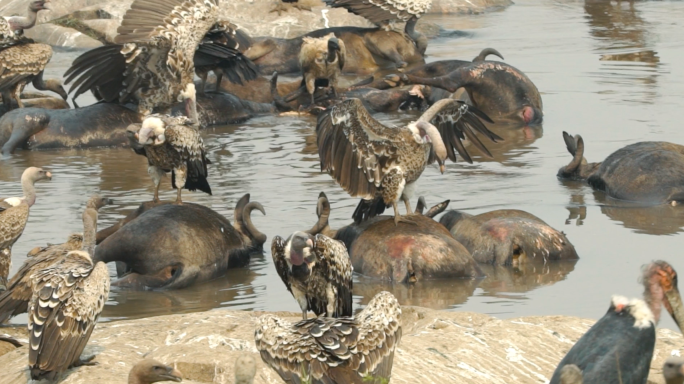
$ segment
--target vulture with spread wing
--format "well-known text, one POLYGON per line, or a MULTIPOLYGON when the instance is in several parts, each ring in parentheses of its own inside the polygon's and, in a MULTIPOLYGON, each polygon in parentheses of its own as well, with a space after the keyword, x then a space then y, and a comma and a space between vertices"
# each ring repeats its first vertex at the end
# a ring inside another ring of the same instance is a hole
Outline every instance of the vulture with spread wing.
POLYGON ((298 322, 294 324, 272 315, 263 315, 258 319, 255 334, 255 344, 264 362, 276 371, 285 382, 295 384, 307 382, 313 384, 336 383, 354 384, 387 383, 391 376, 394 353, 402 335, 401 322, 401 309, 395 297, 390 292, 380 292, 369 302, 368 306, 354 317, 334 318, 322 317, 298 322))
POLYGON ((183 116, 155 115, 147 116, 141 125, 135 124, 128 127, 129 139, 133 148, 139 147, 136 152, 147 157, 149 166, 148 171, 155 185, 155 189, 153 201, 159 202, 158 192, 161 179, 166 172, 172 172, 172 187, 178 190, 176 203, 181 204, 181 190, 185 188, 191 191, 200 190, 211 195, 211 189, 207 180, 208 171, 207 165, 211 163, 206 157, 203 141, 198 130, 194 127, 189 119, 183 116))
MULTIPOLYGON (((7 291, 0 294, 0 324, 15 316, 26 312, 33 293, 32 278, 33 274, 51 266, 61 260, 71 251, 82 250, 84 234, 78 233, 72 233, 64 244, 49 244, 45 247, 40 247, 31 251, 19 270, 12 278, 7 287, 7 291)), ((112 203, 111 199, 94 196, 87 202, 83 217, 83 222, 85 237, 95 236, 89 232, 95 231, 90 222, 97 222, 98 209, 112 203)))
POLYGON ((70 91, 74 98, 90 89, 97 98, 110 102, 124 103, 137 100, 139 114, 146 116, 158 109, 160 113, 168 113, 172 105, 180 101, 185 102, 187 116, 197 124, 196 92, 193 80, 195 72, 194 60, 199 53, 202 65, 220 63, 225 73, 235 71, 245 80, 256 77, 255 73, 241 71, 252 66, 234 65, 233 59, 244 63, 247 59, 231 46, 205 40, 208 33, 212 35, 213 31, 220 31, 222 27, 217 27, 219 10, 218 0, 135 0, 124 16, 113 45, 98 47, 79 56, 65 74, 67 84, 73 81, 70 91), (214 61, 208 62, 206 57, 214 57, 214 61))
POLYGON ((110 278, 106 264, 101 262, 94 263, 92 257, 96 242, 97 222, 97 210, 89 207, 83 213, 84 225, 84 237, 82 250, 69 252, 60 260, 50 266, 31 275, 33 294, 29 304, 28 322, 29 338, 29 368, 32 379, 37 380, 45 379, 54 380, 58 375, 71 367, 89 364, 89 360, 81 360, 80 356, 88 341, 108 297, 110 284, 110 278))
POLYGON ((329 7, 336 8, 345 8, 350 12, 363 17, 375 24, 388 30, 391 23, 400 22, 407 22, 413 19, 417 19, 430 10, 432 4, 432 0, 324 0, 329 7))
POLYGON ((354 215, 354 219, 367 214, 363 211, 380 202, 386 206, 393 205, 396 223, 411 220, 400 216, 397 204, 399 200, 404 201, 409 215, 413 212, 409 203, 416 182, 428 164, 439 163, 442 174, 445 169, 444 161, 448 158, 455 162, 457 153, 471 164, 472 160, 461 140, 466 138, 485 155, 492 156, 474 132, 478 132, 494 142, 502 139, 488 129, 481 120, 492 122, 485 114, 473 107, 453 99, 440 100, 425 112, 417 121, 400 128, 390 128, 375 120, 364 107, 360 99, 349 99, 333 106, 319 116, 317 127, 317 140, 321 170, 327 172, 351 195, 373 203, 359 205, 354 215))
POLYGON ((314 236, 304 232, 295 232, 285 241, 279 236, 274 237, 272 244, 272 256, 277 272, 300 306, 304 319, 307 320, 307 313, 310 309, 318 316, 324 314, 328 317, 352 316, 352 267, 348 253, 344 244, 321 234, 314 236))

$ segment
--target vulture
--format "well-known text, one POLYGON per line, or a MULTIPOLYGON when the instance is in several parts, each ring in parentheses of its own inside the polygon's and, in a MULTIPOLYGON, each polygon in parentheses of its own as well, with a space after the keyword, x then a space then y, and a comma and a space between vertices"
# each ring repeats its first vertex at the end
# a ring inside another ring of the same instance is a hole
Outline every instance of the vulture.
POLYGON ((129 373, 128 380, 128 384, 149 384, 166 381, 181 382, 182 380, 182 373, 176 369, 170 366, 168 366, 153 359, 148 358, 142 360, 135 365, 133 367, 129 373))
POLYGON ((374 296, 366 307, 354 317, 333 318, 321 317, 301 321, 293 324, 273 315, 264 315, 257 319, 255 335, 255 343, 263 361, 278 373, 286 383, 309 383, 313 384, 334 383, 356 384, 371 383, 387 383, 390 379, 394 353, 402 335, 401 322, 401 311, 398 301, 391 293, 384 291, 374 296))
MULTIPOLYGON (((83 246, 83 240, 84 234, 78 233, 72 233, 64 244, 49 244, 45 247, 34 248, 30 253, 22 266, 9 282, 6 292, 0 293, 0 324, 15 316, 26 312, 33 293, 33 289, 31 276, 35 273, 51 266, 65 257, 69 252, 81 250, 83 246)), ((111 199, 94 196, 88 200, 83 216, 83 225, 86 232, 94 230, 90 224, 92 220, 97 220, 97 212, 101 207, 112 203, 111 199)), ((86 237, 91 235, 86 233, 86 237)))
MULTIPOLYGON (((194 82, 195 69, 194 62, 197 52, 214 57, 213 65, 217 63, 226 71, 238 71, 244 80, 255 74, 241 71, 247 66, 231 63, 236 57, 241 61, 248 60, 230 46, 203 41, 208 33, 222 30, 217 26, 219 10, 218 0, 134 0, 130 8, 125 14, 118 29, 114 44, 95 48, 77 57, 65 74, 67 85, 73 81, 70 91, 74 99, 90 89, 98 99, 124 104, 131 101, 137 101, 139 114, 146 116, 154 112, 168 113, 172 105, 184 100, 187 116, 197 124, 196 92, 194 82)), ((203 66, 213 62, 204 57, 201 61, 203 66)))
POLYGON ((396 22, 407 22, 413 19, 418 19, 424 14, 428 12, 432 4, 432 0, 323 0, 327 5, 333 8, 345 8, 349 12, 363 17, 380 27, 389 30, 392 24, 396 22))
POLYGON ((31 283, 33 291, 28 311, 29 351, 29 369, 32 380, 48 379, 52 381, 61 373, 72 367, 90 365, 93 357, 82 361, 80 357, 88 341, 108 297, 110 284, 110 278, 106 264, 102 262, 93 263, 92 257, 96 242, 97 222, 97 210, 87 207, 83 215, 84 223, 83 250, 70 251, 61 260, 31 275, 31 283))
POLYGON ((659 321, 662 307, 666 308, 680 329, 684 329, 684 309, 677 285, 677 275, 673 267, 665 261, 656 261, 643 267, 642 281, 645 288, 643 300, 616 296, 612 298, 610 307, 606 314, 600 319, 581 337, 560 362, 550 381, 551 384, 561 384, 567 374, 566 366, 575 365, 580 371, 584 384, 614 383, 633 384, 646 384, 656 340, 656 326, 659 321))
POLYGON ((272 244, 272 256, 277 272, 298 303, 302 311, 303 319, 307 320, 307 313, 310 309, 318 316, 324 314, 328 317, 348 317, 352 315, 352 267, 345 244, 321 234, 315 236, 299 231, 294 233, 285 241, 279 236, 274 237, 272 244))
POLYGON ((176 203, 182 204, 181 191, 184 187, 191 191, 200 190, 211 195, 211 189, 207 180, 208 171, 206 166, 211 163, 206 157, 203 141, 198 130, 193 126, 191 120, 183 116, 172 117, 172 116, 156 114, 146 117, 141 126, 136 124, 129 126, 128 130, 129 138, 138 141, 132 143, 133 148, 139 147, 136 152, 148 157, 148 171, 155 186, 153 202, 159 202, 158 192, 161 179, 166 172, 172 172, 172 187, 178 190, 176 203))
POLYGON ((7 279, 11 264, 11 249, 14 244, 22 234, 28 220, 30 207, 35 203, 36 197, 34 185, 37 181, 45 179, 51 180, 52 174, 40 168, 30 167, 23 172, 21 179, 21 183, 23 192, 23 197, 0 198, 0 292, 6 289, 7 279))
POLYGON ((663 366, 663 375, 667 384, 684 384, 684 360, 680 357, 670 356, 666 361, 663 366))
POLYGON ((43 72, 52 56, 52 48, 46 44, 35 43, 32 39, 23 37, 23 30, 34 27, 38 11, 46 9, 44 0, 40 0, 29 3, 29 17, 18 17, 0 18, 0 93, 7 111, 13 109, 12 98, 16 101, 20 109, 24 107, 20 97, 21 92, 27 84, 32 83, 36 89, 51 91, 57 93, 66 101, 67 95, 59 79, 43 79, 43 72))
POLYGON ((308 92, 311 96, 311 103, 314 104, 314 99, 315 85, 317 80, 326 80, 328 85, 337 97, 336 89, 338 76, 340 75, 345 63, 345 46, 343 41, 336 38, 333 32, 328 35, 318 38, 308 37, 304 37, 300 51, 299 58, 300 67, 302 71, 302 82, 308 92))
POLYGON ((251 42, 249 37, 235 25, 226 21, 218 21, 203 38, 198 49, 195 54, 194 58, 195 72, 202 81, 199 93, 204 94, 209 71, 214 72, 216 79, 216 92, 220 91, 223 75, 227 76, 230 82, 241 85, 245 82, 258 78, 259 71, 255 64, 240 53, 245 51, 251 47, 251 42))
POLYGON ((354 214, 355 221, 366 213, 369 208, 379 215, 385 206, 393 205, 396 223, 403 221, 411 222, 409 217, 402 218, 398 211, 397 201, 404 200, 408 216, 413 212, 409 203, 416 182, 428 164, 438 163, 442 174, 445 169, 444 160, 456 161, 456 153, 471 164, 472 160, 461 140, 466 138, 485 155, 492 156, 474 132, 479 132, 494 142, 502 139, 488 129, 481 121, 493 122, 483 112, 458 100, 444 99, 437 102, 424 113, 418 120, 400 128, 390 128, 375 120, 364 107, 360 99, 348 99, 331 107, 319 116, 316 131, 321 170, 330 174, 344 190, 354 197, 360 197, 368 203, 362 203, 354 214), (382 205, 382 210, 374 209, 378 204, 382 205))

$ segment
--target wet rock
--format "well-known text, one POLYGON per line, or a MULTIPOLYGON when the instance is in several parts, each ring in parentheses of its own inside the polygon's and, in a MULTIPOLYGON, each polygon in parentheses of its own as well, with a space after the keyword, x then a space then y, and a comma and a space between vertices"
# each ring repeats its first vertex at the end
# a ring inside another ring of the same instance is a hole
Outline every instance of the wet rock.
MULTIPOLYGON (((544 383, 550 377, 559 361, 578 339, 595 321, 563 316, 527 317, 503 320, 477 313, 437 311, 419 307, 402 307, 403 336, 395 357, 391 383, 426 383, 433 382, 475 384, 487 383, 496 384, 512 383, 523 384, 544 383)), ((145 356, 178 367, 183 373, 183 383, 233 383, 235 360, 242 354, 253 354, 257 362, 256 384, 283 383, 276 373, 265 365, 259 357, 254 346, 254 320, 264 312, 215 311, 97 324, 84 355, 96 354, 97 366, 86 366, 71 370, 61 383, 66 384, 111 384, 124 382, 132 366, 145 356)), ((657 334, 658 339, 650 372, 649 383, 664 383, 661 371, 663 363, 673 350, 684 351, 684 339, 680 333, 660 328, 657 334)), ((27 347, 24 346, 0 357, 0 383, 27 383, 27 347)), ((26 339, 26 327, 3 328, 3 331, 21 339, 26 339)), ((300 313, 276 313, 293 321, 301 320, 300 313)))

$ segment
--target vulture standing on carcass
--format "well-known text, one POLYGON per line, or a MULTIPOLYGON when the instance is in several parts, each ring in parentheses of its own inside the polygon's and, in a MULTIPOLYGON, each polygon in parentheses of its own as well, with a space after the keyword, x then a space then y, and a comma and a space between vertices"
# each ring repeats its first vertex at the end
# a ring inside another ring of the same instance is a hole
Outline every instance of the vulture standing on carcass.
POLYGON ((33 167, 29 167, 22 173, 21 182, 23 193, 23 197, 0 198, 0 291, 5 291, 11 263, 11 248, 23 232, 29 217, 30 207, 35 203, 36 199, 34 184, 38 181, 45 179, 51 180, 52 174, 40 168, 33 167))
POLYGON ((129 373, 128 380, 128 384, 149 384, 166 381, 181 382, 182 380, 182 373, 178 370, 153 359, 147 358, 135 364, 129 373))
POLYGON ((656 326, 660 318, 662 307, 666 308, 680 329, 684 328, 684 309, 677 285, 677 274, 671 265, 664 261, 656 261, 643 268, 644 299, 630 299, 620 296, 613 296, 608 312, 583 335, 560 362, 550 381, 551 384, 560 384, 565 365, 575 365, 581 370, 584 384, 620 383, 625 384, 646 384, 656 340, 656 326))
POLYGON ((352 316, 352 267, 346 247, 343 243, 321 234, 315 236, 299 231, 294 233, 285 241, 279 236, 274 237, 272 244, 272 256, 277 272, 298 303, 302 311, 303 319, 307 320, 307 313, 310 309, 318 316, 324 314, 328 317, 352 316))
POLYGON ((494 142, 502 139, 488 129, 480 120, 492 122, 483 112, 460 101, 449 99, 440 100, 427 110, 418 120, 400 128, 390 128, 375 120, 364 107, 360 99, 348 99, 333 106, 318 116, 317 139, 321 170, 329 173, 347 193, 355 197, 360 197, 366 201, 361 203, 354 214, 355 221, 362 216, 367 216, 367 210, 372 209, 379 213, 387 206, 393 205, 396 223, 409 220, 399 214, 397 202, 403 200, 409 215, 413 213, 409 201, 415 188, 414 184, 428 164, 438 163, 443 174, 445 167, 444 162, 447 158, 455 162, 457 153, 468 162, 473 163, 461 140, 466 138, 485 155, 492 157, 475 133, 479 132, 494 142), (371 208, 382 204, 382 210, 371 208))
MULTIPOLYGON (((81 250, 83 246, 83 233, 74 233, 68 236, 67 242, 60 244, 52 244, 32 250, 17 273, 10 280, 6 291, 0 294, 0 324, 15 316, 26 312, 33 293, 32 278, 33 274, 51 266, 65 257, 69 252, 81 250)), ((85 229, 94 216, 97 221, 97 212, 101 207, 113 203, 111 199, 93 195, 86 204, 86 208, 83 214, 83 225, 85 229)))
POLYGON ((202 81, 199 93, 204 95, 209 72, 214 72, 216 79, 216 92, 220 91, 224 74, 232 83, 241 85, 247 81, 253 80, 258 77, 259 71, 255 64, 240 53, 250 48, 251 44, 250 38, 234 24, 226 21, 218 21, 203 38, 198 49, 195 54, 194 58, 195 72, 202 81))
POLYGON ((302 71, 302 83, 311 96, 311 104, 314 105, 314 96, 316 80, 326 80, 328 85, 333 91, 336 97, 337 80, 344 66, 346 52, 344 42, 336 38, 333 32, 328 35, 318 38, 308 37, 304 37, 300 51, 299 58, 300 67, 302 71))
POLYGON ((263 315, 258 319, 255 334, 255 344, 261 355, 263 361, 277 372, 286 383, 309 383, 313 384, 334 383, 357 384, 372 383, 386 383, 390 380, 395 350, 402 336, 401 321, 401 309, 397 300, 391 293, 383 291, 374 296, 366 307, 354 317, 334 318, 322 317, 301 321, 294 324, 272 315, 263 315))
POLYGON ((182 204, 181 191, 184 187, 191 191, 200 190, 211 195, 211 189, 207 180, 208 171, 206 166, 211 163, 206 157, 203 141, 198 130, 194 127, 189 119, 183 116, 174 117, 167 115, 151 115, 144 119, 141 126, 134 124, 128 127, 129 138, 138 141, 131 144, 134 148, 142 146, 135 151, 147 157, 148 161, 148 171, 155 185, 155 189, 153 201, 159 202, 158 192, 161 179, 166 172, 172 172, 172 187, 178 190, 176 203, 182 204))
POLYGON ((93 49, 79 56, 65 74, 67 84, 74 81, 69 92, 74 94, 74 98, 90 89, 98 99, 124 104, 134 100, 138 102, 138 112, 144 117, 154 112, 168 113, 174 103, 184 101, 187 115, 194 123, 198 123, 194 79, 195 71, 194 62, 197 53, 216 57, 224 72, 235 70, 241 78, 248 79, 254 75, 250 72, 240 72, 249 66, 232 64, 224 66, 226 62, 231 63, 232 59, 247 60, 236 49, 217 43, 202 43, 208 33, 222 28, 216 27, 219 11, 218 0, 135 0, 124 16, 113 45, 107 45, 93 49))
POLYGON ((3 103, 8 111, 12 109, 12 98, 16 101, 20 109, 24 107, 20 97, 21 92, 28 83, 32 83, 36 89, 55 92, 67 101, 67 94, 59 79, 43 79, 44 70, 53 55, 51 45, 36 43, 31 39, 23 37, 23 30, 34 27, 38 11, 46 9, 44 0, 40 0, 29 3, 29 17, 16 16, 7 18, 0 17, 0 93, 3 99, 3 103))
MULTIPOLYGON (((31 275, 33 292, 28 311, 29 351, 29 367, 31 378, 35 380, 47 379, 52 381, 61 373, 72 367, 91 364, 90 359, 82 360, 80 357, 88 341, 108 297, 110 285, 110 279, 107 266, 102 262, 93 263, 92 257, 95 250, 97 226, 97 210, 88 206, 83 214, 84 230, 82 251, 69 251, 63 258, 52 265, 31 275)), ((100 198, 94 196, 91 201, 100 198)))

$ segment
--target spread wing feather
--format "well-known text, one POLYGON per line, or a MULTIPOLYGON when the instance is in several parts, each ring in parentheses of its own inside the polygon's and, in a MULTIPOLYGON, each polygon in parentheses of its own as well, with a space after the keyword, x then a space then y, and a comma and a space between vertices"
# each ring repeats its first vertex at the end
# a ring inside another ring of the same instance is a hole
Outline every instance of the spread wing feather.
POLYGON ((321 234, 315 235, 315 250, 317 254, 321 269, 325 276, 328 283, 333 285, 337 292, 337 305, 333 314, 329 314, 333 317, 351 316, 353 303, 352 298, 353 276, 352 277, 353 270, 346 247, 342 242, 333 239, 321 234))
POLYGON ((317 127, 317 141, 321 166, 321 170, 329 173, 340 185, 346 192, 355 197, 370 199, 374 197, 385 176, 397 163, 396 148, 393 142, 397 136, 399 129, 388 128, 373 118, 367 111, 360 100, 353 98, 340 102, 319 116, 317 127))
POLYGON ((413 17, 420 17, 429 10, 432 4, 432 0, 324 0, 328 6, 335 8, 341 7, 346 9, 350 12, 363 17, 376 24, 397 20, 405 22, 409 20, 413 17))
POLYGON ((73 99, 89 90, 93 91, 96 95, 108 102, 118 102, 124 91, 130 94, 134 93, 141 83, 128 82, 128 88, 124 81, 126 77, 126 57, 121 52, 123 45, 115 44, 95 48, 84 53, 74 60, 71 66, 65 73, 65 85, 77 80, 70 86, 69 94, 73 93, 73 99))
MULTIPOLYGON (((472 159, 463 144, 462 140, 468 139, 472 144, 488 157, 493 157, 489 151, 475 133, 477 132, 483 135, 493 142, 504 140, 488 129, 481 120, 494 123, 488 116, 476 108, 458 100, 450 99, 444 99, 437 102, 424 113, 419 120, 431 123, 437 127, 447 150, 447 155, 450 160, 456 162, 456 152, 467 162, 472 163, 472 159)), ((428 162, 430 164, 436 161, 436 157, 432 150, 428 162)))
POLYGON ((277 272, 283 282, 287 288, 289 292, 292 292, 290 280, 292 277, 290 270, 288 267, 287 262, 285 258, 285 241, 279 236, 275 236, 272 241, 271 248, 273 261, 277 272))
POLYGON ((396 298, 387 292, 381 292, 373 298, 366 308, 354 317, 336 318, 321 317, 292 324, 273 315, 264 315, 258 319, 255 334, 255 343, 264 362, 272 368, 288 383, 300 383, 306 381, 313 383, 368 383, 368 375, 376 379, 369 382, 380 382, 390 378, 394 352, 401 338, 400 308, 396 298))
POLYGON ((21 44, 10 47, 0 51, 0 89, 7 89, 23 79, 27 77, 35 76, 42 72, 52 56, 52 50, 49 45, 36 43, 30 44, 21 44))

